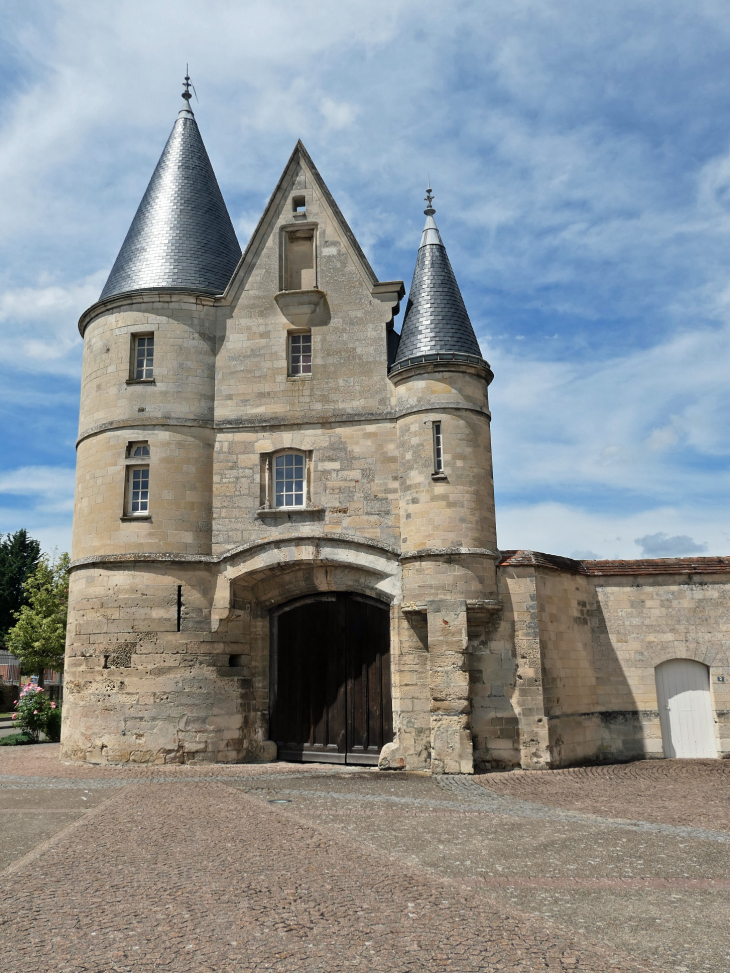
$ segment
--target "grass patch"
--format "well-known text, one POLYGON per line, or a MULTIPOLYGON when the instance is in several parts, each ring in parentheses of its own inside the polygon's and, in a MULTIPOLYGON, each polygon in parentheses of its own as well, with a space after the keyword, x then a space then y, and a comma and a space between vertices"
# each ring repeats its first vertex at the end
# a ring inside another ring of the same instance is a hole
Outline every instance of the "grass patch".
POLYGON ((16 733, 18 734, 13 734, 0 738, 0 746, 13 746, 30 744, 34 744, 36 741, 24 733, 16 733))
POLYGON ((0 720, 8 720, 12 718, 13 714, 12 710, 11 712, 4 713, 0 713, 0 720))

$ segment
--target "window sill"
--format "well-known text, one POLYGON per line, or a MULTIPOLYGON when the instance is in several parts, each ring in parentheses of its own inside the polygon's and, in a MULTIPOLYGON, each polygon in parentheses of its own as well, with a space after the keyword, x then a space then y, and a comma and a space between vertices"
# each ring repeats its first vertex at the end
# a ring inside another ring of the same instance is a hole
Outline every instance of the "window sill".
POLYGON ((155 385, 156 383, 155 377, 148 379, 126 379, 126 385, 155 385))
POLYGON ((301 514, 324 513, 325 508, 320 506, 309 506, 293 507, 262 508, 256 511, 256 515, 260 517, 271 516, 278 516, 294 514, 301 514))
POLYGON ((448 481, 448 475, 444 472, 435 472, 431 474, 432 481, 448 481))
POLYGON ((287 381, 309 381, 312 377, 311 373, 307 373, 299 375, 287 375, 287 381))
POLYGON ((149 515, 122 515, 120 518, 121 521, 129 522, 144 521, 152 521, 152 516, 148 514, 149 515))

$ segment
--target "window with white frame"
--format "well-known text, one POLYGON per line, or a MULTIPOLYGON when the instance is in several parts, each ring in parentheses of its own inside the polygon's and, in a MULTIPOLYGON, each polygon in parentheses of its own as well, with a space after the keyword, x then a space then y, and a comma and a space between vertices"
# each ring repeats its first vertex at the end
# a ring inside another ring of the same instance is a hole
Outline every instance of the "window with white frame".
POLYGON ((129 517, 148 517, 150 512, 149 493, 150 461, 150 449, 148 441, 128 443, 126 452, 125 515, 129 517))
POLYGON ((312 371, 312 338, 311 333, 291 334, 288 339, 289 349, 289 376, 298 376, 311 375, 312 371))
POLYGON ((149 516, 149 466, 129 466, 128 471, 128 516, 149 516))
POLYGON ((435 422, 432 424, 433 434, 433 451, 434 473, 441 473, 444 471, 443 450, 442 427, 441 422, 435 422))
POLYGON ((304 454, 295 452, 277 454, 274 459, 273 479, 275 507, 279 508, 294 507, 302 507, 306 505, 306 462, 304 454))
POLYGON ((136 335, 133 339, 133 359, 132 378, 135 380, 148 380, 153 378, 154 370, 154 335, 136 335))

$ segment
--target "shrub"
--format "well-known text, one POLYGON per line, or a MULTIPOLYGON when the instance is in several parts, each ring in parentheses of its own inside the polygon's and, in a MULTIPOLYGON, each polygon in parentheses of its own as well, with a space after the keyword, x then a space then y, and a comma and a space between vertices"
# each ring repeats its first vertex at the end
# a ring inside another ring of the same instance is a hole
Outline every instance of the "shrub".
POLYGON ((24 733, 16 733, 0 738, 0 747, 7 746, 25 745, 35 743, 29 736, 24 733))
POLYGON ((61 708, 52 703, 50 711, 47 719, 45 731, 46 735, 51 742, 59 742, 61 737, 61 708))
POLYGON ((46 733, 51 739, 60 739, 60 718, 56 716, 57 708, 56 704, 50 701, 47 695, 42 688, 31 684, 22 691, 16 705, 16 711, 12 717, 18 729, 27 734, 35 742, 39 742, 41 732, 46 733), (52 736, 51 733, 58 733, 57 738, 52 736))

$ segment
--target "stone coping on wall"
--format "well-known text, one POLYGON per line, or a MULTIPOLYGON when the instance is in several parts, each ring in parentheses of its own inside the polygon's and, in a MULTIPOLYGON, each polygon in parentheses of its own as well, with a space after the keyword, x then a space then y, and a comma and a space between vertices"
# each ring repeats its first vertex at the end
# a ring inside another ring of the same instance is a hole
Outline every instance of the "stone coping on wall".
POLYGON ((670 558, 623 560, 579 560, 528 550, 503 550, 497 566, 529 566, 593 576, 660 575, 687 574, 730 574, 730 557, 670 558))

